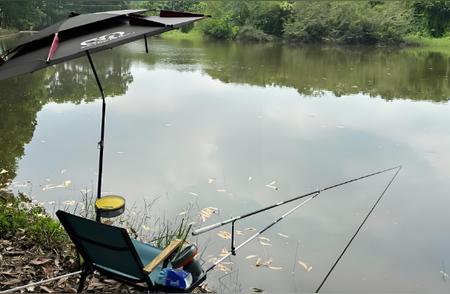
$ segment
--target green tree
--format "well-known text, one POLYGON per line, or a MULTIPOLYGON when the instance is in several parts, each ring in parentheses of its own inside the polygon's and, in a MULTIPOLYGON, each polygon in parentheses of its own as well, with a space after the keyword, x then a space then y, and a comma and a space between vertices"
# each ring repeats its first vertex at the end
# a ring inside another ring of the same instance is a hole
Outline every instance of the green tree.
POLYGON ((442 37, 449 30, 450 22, 450 0, 436 0, 432 1, 422 0, 417 1, 413 1, 412 4, 414 15, 416 19, 416 24, 422 25, 425 31, 429 34, 434 37, 442 37))

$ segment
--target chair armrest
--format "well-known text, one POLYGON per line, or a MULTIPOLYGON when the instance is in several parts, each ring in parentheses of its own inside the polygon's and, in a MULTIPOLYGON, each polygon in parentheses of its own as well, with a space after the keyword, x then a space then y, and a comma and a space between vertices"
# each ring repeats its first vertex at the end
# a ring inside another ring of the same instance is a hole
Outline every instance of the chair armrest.
POLYGON ((151 261, 144 267, 143 271, 148 274, 162 262, 168 258, 172 253, 182 245, 183 241, 179 239, 175 239, 165 248, 160 252, 160 254, 151 261))

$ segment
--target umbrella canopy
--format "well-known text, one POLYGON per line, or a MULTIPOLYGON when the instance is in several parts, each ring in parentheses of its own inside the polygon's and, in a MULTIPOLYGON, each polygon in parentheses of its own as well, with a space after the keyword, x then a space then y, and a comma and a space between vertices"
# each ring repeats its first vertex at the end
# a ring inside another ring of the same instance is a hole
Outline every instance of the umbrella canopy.
MULTIPOLYGON (((81 15, 73 13, 66 19, 46 28, 31 36, 23 39, 13 48, 7 51, 0 59, 0 80, 22 74, 31 72, 85 55, 87 56, 91 66, 102 97, 102 107, 101 130, 99 145, 99 166, 97 192, 97 198, 101 197, 105 123, 106 104, 104 92, 91 57, 91 53, 107 49, 142 38, 145 40, 145 48, 148 53, 147 36, 157 35, 197 21, 209 16, 191 13, 168 11, 161 11, 159 16, 144 16, 140 14, 147 10, 119 10, 81 15)), ((97 214, 97 220, 100 221, 100 214, 97 214)))
POLYGON ((107 49, 145 37, 159 34, 205 18, 206 15, 167 11, 161 11, 159 16, 145 16, 139 15, 146 10, 122 10, 80 15, 75 15, 46 28, 31 36, 20 41, 16 47, 7 51, 0 61, 0 80, 14 76, 35 71, 46 67, 82 56, 88 51, 91 53, 107 49))

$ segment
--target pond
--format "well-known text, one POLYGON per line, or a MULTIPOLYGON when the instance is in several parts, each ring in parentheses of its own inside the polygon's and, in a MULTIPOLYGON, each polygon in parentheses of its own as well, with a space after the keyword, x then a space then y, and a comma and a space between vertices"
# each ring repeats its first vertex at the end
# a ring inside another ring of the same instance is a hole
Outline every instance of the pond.
MULTIPOLYGON (((449 291, 450 286, 444 274, 450 266, 450 236, 448 232, 450 197, 450 120, 448 100, 450 96, 450 57, 441 53, 416 49, 321 47, 162 39, 151 39, 150 53, 146 55, 142 41, 92 55, 107 95, 106 138, 103 181, 103 192, 123 195, 131 212, 154 200, 151 212, 153 218, 181 219, 186 209, 197 227, 238 215, 335 183, 401 164, 403 169, 329 278, 322 291, 382 292, 449 291), (203 222, 199 217, 200 209, 213 206, 219 211, 203 222)), ((87 60, 82 58, 52 68, 0 82, 0 171, 0 187, 9 184, 12 190, 25 192, 51 210, 82 200, 80 190, 95 191, 101 106, 97 87, 87 60)), ((220 270, 211 272, 208 279, 209 285, 221 292, 250 291, 254 287, 273 292, 313 292, 394 173, 388 173, 335 189, 322 194, 266 232, 263 240, 255 240, 232 257, 220 270), (261 264, 271 259, 271 267, 255 265, 259 257, 261 264)), ((224 247, 229 251, 229 242, 216 234, 221 230, 230 231, 230 226, 190 239, 199 243, 206 263, 219 255, 224 247)), ((293 207, 294 203, 237 223, 238 243, 253 234, 246 227, 262 228, 293 207)))

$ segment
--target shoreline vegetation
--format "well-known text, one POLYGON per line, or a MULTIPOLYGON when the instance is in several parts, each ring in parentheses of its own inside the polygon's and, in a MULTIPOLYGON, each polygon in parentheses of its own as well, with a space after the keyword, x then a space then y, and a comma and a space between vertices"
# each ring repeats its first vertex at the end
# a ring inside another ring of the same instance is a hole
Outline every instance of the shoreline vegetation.
POLYGON ((376 0, 346 1, 256 1, 252 0, 230 1, 221 0, 215 1, 188 0, 168 1, 152 1, 148 0, 136 1, 106 1, 94 6, 86 0, 43 0, 30 0, 20 4, 22 8, 17 10, 17 5, 10 1, 0 4, 0 38, 15 32, 39 30, 66 17, 76 7, 79 14, 105 10, 124 9, 147 9, 151 15, 162 9, 203 13, 213 17, 192 26, 184 27, 178 32, 165 34, 161 38, 170 39, 187 39, 191 40, 212 39, 245 42, 268 42, 296 44, 363 45, 382 47, 420 47, 437 49, 448 52, 447 48, 450 44, 450 0, 400 0, 396 1, 376 0))

